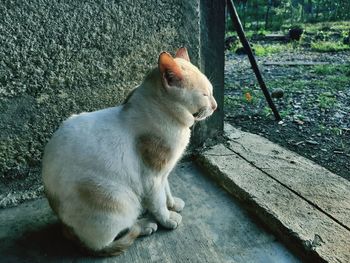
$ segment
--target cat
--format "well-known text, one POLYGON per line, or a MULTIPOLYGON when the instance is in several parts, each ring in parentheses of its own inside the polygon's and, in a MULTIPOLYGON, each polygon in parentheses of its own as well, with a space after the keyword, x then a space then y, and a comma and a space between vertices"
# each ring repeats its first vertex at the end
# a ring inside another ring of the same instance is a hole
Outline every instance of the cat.
POLYGON ((45 193, 52 209, 63 224, 65 236, 77 241, 94 255, 103 256, 118 255, 131 245, 138 236, 151 234, 157 230, 157 222, 167 229, 176 229, 183 219, 180 214, 185 204, 183 200, 172 195, 167 177, 184 152, 190 140, 190 128, 195 122, 203 120, 211 115, 217 107, 213 94, 213 88, 209 80, 191 62, 186 48, 180 48, 173 57, 165 51, 159 55, 158 64, 145 78, 142 84, 131 92, 122 105, 101 110, 72 116, 62 124, 45 147, 42 165, 42 174, 45 193), (155 219, 139 218, 146 209, 155 219))

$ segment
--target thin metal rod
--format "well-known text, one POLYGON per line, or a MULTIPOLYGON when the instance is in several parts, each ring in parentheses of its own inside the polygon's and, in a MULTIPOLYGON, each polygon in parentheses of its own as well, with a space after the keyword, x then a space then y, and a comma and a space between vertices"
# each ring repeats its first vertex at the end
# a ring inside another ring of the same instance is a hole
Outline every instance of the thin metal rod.
POLYGON ((250 45, 246 37, 241 23, 236 10, 232 1, 233 0, 226 0, 229 13, 240 40, 244 48, 247 53, 250 63, 257 79, 260 87, 264 94, 269 106, 273 112, 275 117, 276 121, 278 121, 282 120, 277 109, 274 104, 272 100, 269 92, 266 86, 259 69, 256 60, 254 56, 250 45))

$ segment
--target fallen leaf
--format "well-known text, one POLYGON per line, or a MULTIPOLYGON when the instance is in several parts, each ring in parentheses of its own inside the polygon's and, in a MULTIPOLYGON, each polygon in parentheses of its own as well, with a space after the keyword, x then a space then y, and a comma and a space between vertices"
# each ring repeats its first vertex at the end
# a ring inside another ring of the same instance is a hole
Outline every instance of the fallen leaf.
POLYGON ((244 95, 246 100, 249 102, 251 102, 252 98, 252 95, 248 92, 247 91, 244 95))

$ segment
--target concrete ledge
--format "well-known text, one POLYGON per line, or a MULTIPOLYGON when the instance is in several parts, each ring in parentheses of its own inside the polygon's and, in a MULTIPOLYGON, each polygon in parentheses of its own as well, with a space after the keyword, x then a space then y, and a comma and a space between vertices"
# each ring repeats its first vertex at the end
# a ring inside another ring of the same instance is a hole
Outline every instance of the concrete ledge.
POLYGON ((350 262, 350 233, 349 229, 350 207, 350 186, 349 182, 310 161, 275 144, 259 136, 237 130, 230 126, 226 126, 226 132, 227 140, 224 144, 220 144, 205 150, 198 155, 197 162, 213 178, 231 194, 241 201, 242 205, 266 225, 283 241, 303 258, 308 261, 315 262, 350 262))

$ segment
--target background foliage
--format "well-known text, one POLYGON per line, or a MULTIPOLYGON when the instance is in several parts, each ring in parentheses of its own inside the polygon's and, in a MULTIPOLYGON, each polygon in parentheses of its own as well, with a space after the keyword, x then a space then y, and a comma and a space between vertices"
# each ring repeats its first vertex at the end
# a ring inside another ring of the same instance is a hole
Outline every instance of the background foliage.
MULTIPOLYGON (((350 20, 350 0, 234 0, 234 3, 244 26, 244 28, 258 31, 262 29, 267 30, 279 30, 302 23, 309 23, 331 21, 350 20)), ((228 21, 228 27, 231 28, 232 23, 228 21)))

